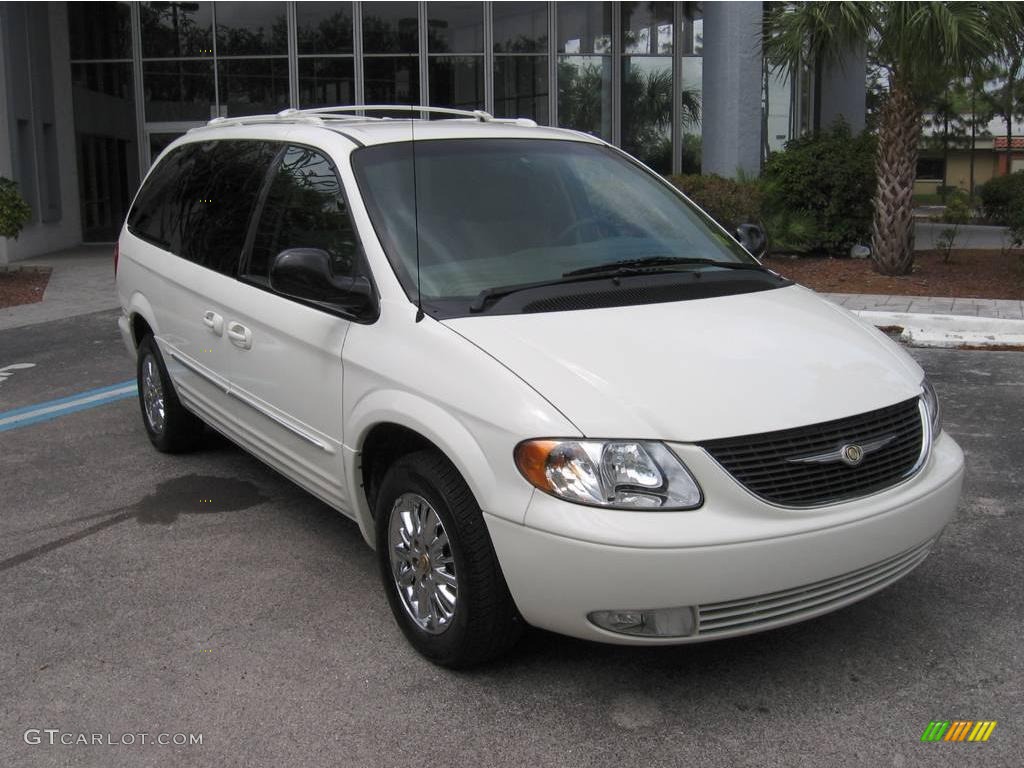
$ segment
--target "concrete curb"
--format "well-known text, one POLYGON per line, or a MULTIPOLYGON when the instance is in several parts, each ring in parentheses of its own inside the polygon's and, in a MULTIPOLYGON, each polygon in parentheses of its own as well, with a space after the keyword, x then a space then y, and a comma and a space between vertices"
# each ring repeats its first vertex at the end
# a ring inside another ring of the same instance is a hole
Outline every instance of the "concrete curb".
POLYGON ((915 346, 951 348, 966 347, 1024 347, 1024 320, 987 318, 959 315, 887 312, 867 310, 854 310, 854 314, 877 327, 902 329, 899 340, 915 346))

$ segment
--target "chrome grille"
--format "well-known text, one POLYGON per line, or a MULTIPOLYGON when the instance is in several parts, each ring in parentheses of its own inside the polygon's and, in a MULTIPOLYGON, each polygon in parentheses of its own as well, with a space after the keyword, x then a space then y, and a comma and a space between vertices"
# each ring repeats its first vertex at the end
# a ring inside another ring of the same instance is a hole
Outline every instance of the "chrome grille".
POLYGON ((770 503, 790 507, 810 507, 852 499, 882 490, 903 480, 918 469, 923 450, 925 435, 925 418, 918 397, 901 403, 864 414, 805 427, 747 436, 708 441, 699 444, 745 488, 770 503), (840 449, 850 445, 866 447, 862 460, 853 467, 841 461, 840 449))
POLYGON ((702 605, 698 606, 698 635, 736 634, 780 626, 834 610, 863 598, 893 583, 906 575, 926 558, 935 542, 935 537, 920 545, 875 564, 835 577, 799 587, 747 598, 702 605))

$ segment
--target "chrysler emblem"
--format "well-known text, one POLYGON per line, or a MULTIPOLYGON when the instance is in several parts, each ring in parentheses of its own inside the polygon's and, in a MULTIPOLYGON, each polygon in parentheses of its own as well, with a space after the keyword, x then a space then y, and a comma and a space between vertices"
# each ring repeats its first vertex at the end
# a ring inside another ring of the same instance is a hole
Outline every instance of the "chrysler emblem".
POLYGON ((839 448, 821 453, 795 457, 786 460, 790 463, 820 464, 837 463, 842 463, 850 467, 855 467, 862 463, 865 457, 869 454, 880 449, 895 439, 897 435, 888 435, 877 439, 861 443, 853 443, 843 444, 839 448))
POLYGON ((864 457, 864 451, 861 446, 854 444, 849 444, 844 446, 840 449, 841 453, 841 461, 845 464, 852 467, 860 464, 864 457))

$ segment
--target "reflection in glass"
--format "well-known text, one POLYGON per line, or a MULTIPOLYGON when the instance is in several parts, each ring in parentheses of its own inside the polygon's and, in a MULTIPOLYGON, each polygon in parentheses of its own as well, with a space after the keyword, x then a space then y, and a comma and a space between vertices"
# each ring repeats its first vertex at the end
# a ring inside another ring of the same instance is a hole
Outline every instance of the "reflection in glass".
POLYGON ((483 78, 483 56, 433 56, 429 58, 430 105, 466 109, 482 109, 484 105, 483 78))
POLYGON ((678 150, 681 154, 681 172, 685 174, 697 174, 701 173, 702 139, 701 111, 702 99, 702 68, 703 60, 700 56, 682 57, 682 103, 683 107, 682 120, 681 146, 678 150))
POLYGON ((298 54, 336 54, 353 52, 353 23, 352 4, 348 2, 341 3, 329 2, 300 2, 296 4, 298 54))
POLYGON ((603 2, 563 2, 557 4, 558 16, 558 52, 568 54, 611 54, 611 4, 603 2))
POLYGON ((131 57, 131 32, 130 9, 128 2, 78 2, 67 4, 70 59, 122 59, 131 57))
POLYGON ((235 116, 276 112, 288 106, 288 63, 286 58, 265 58, 267 59, 222 60, 218 62, 219 82, 219 93, 222 115, 235 116))
POLYGON ((218 2, 216 7, 217 13, 217 36, 218 56, 287 54, 287 26, 284 2, 218 2))
POLYGON ((126 214, 139 179, 136 119, 131 63, 72 64, 72 96, 79 184, 79 197, 83 240, 89 242, 114 241, 126 214))
POLYGON ((363 45, 364 53, 416 53, 418 49, 418 11, 416 2, 362 2, 363 45))
POLYGON ((528 117, 545 124, 549 122, 547 56, 497 56, 495 62, 494 100, 495 100, 495 117, 528 117))
POLYGON ((548 4, 544 2, 496 2, 492 7, 494 38, 494 51, 508 53, 528 53, 546 50, 548 38, 548 4))
POLYGON ((299 107, 308 108, 355 104, 354 89, 355 82, 353 58, 347 57, 342 58, 299 58, 299 107))
POLYGON ((150 122, 179 121, 205 121, 215 116, 213 112, 214 98, 213 61, 148 61, 143 63, 143 81, 145 92, 145 119, 150 122))
POLYGON ((670 173, 671 167, 672 61, 666 57, 623 57, 622 97, 622 148, 660 173, 670 173))
POLYGON ((76 89, 80 89, 114 97, 120 100, 134 101, 132 80, 131 63, 76 63, 71 65, 72 86, 76 89))
POLYGON ((671 55, 673 48, 672 42, 673 26, 673 3, 668 2, 621 3, 622 18, 623 53, 634 55, 671 55))
POLYGON ((560 56, 558 67, 558 125, 597 135, 607 140, 611 140, 611 56, 560 56))
POLYGON ((482 53, 484 49, 483 38, 483 10, 482 3, 474 2, 429 2, 427 6, 428 20, 428 51, 432 53, 482 53))
POLYGON ((368 104, 419 104, 419 78, 418 60, 413 57, 378 57, 364 59, 364 102, 368 104))
POLYGON ((189 57, 212 56, 212 2, 173 2, 140 2, 142 49, 142 57, 189 57))

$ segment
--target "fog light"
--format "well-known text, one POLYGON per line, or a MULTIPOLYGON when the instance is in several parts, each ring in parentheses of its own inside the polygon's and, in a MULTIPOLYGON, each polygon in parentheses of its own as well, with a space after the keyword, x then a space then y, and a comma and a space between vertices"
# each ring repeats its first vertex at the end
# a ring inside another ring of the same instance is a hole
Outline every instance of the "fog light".
POLYGON ((596 611, 589 614, 588 619, 598 627, 616 633, 628 635, 654 637, 685 637, 693 634, 696 627, 695 611, 692 606, 647 610, 620 610, 596 611))

